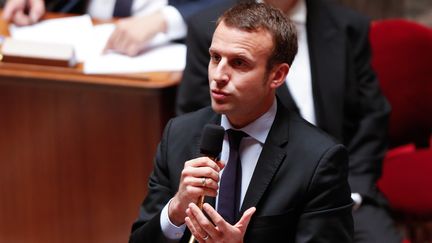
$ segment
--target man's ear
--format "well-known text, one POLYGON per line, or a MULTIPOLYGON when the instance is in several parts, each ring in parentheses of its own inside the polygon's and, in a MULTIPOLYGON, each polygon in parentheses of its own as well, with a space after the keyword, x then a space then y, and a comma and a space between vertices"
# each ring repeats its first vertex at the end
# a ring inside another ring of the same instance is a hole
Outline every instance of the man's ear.
POLYGON ((287 63, 280 63, 273 67, 273 69, 270 76, 270 87, 274 89, 275 89, 282 85, 285 81, 287 75, 289 71, 290 67, 287 63))

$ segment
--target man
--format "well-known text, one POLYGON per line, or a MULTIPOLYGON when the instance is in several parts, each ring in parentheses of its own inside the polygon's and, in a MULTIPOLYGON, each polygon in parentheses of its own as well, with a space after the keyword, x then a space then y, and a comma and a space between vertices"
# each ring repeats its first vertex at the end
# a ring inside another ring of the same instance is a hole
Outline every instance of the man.
POLYGON ((280 11, 265 4, 240 4, 224 13, 218 22, 210 49, 209 80, 211 99, 211 106, 190 114, 172 119, 167 125, 156 156, 154 170, 150 178, 148 195, 142 204, 139 219, 133 224, 130 242, 145 242, 188 241, 190 230, 199 242, 301 242, 351 242, 353 226, 351 213, 352 203, 347 177, 347 153, 343 146, 287 109, 275 96, 276 89, 283 84, 297 50, 296 32, 293 25, 280 11), (221 124, 226 132, 221 154, 221 161, 215 162, 196 153, 202 129, 207 124, 221 124), (239 154, 240 172, 235 178, 241 182, 235 205, 238 209, 236 217, 226 218, 226 195, 231 189, 223 186, 227 183, 225 175, 237 160, 231 158, 232 154, 239 154), (238 147, 232 142, 232 133, 247 133, 238 147), (195 204, 202 194, 211 202, 203 205, 204 214, 195 204))
POLYGON ((41 0, 10 0, 6 2, 3 14, 3 18, 18 25, 28 25, 37 23, 45 12, 45 3, 48 11, 76 13, 83 13, 87 11, 93 18, 102 19, 109 19, 113 17, 119 17, 123 18, 116 22, 116 28, 109 38, 105 48, 106 51, 110 50, 131 56, 134 56, 142 52, 146 47, 149 41, 158 33, 166 33, 169 40, 181 39, 185 37, 187 29, 185 22, 187 18, 212 3, 212 0, 169 0, 167 5, 167 0, 93 0, 86 1, 82 0, 63 1, 49 0, 45 1, 41 0))
MULTIPOLYGON (((355 242, 401 242, 400 237, 386 208, 387 204, 380 192, 376 190, 375 182, 380 176, 382 159, 386 149, 386 137, 390 107, 380 91, 378 82, 370 64, 371 55, 368 41, 369 21, 355 12, 330 3, 326 0, 267 0, 263 2, 274 5, 290 16, 297 28, 299 37, 299 51, 289 72, 286 83, 276 91, 281 102, 291 109, 297 111, 304 118, 336 138, 346 146, 350 154, 349 173, 349 180, 355 203, 353 215, 355 226, 355 242)), ((210 97, 206 90, 208 86, 206 79, 207 75, 208 49, 214 29, 213 24, 219 14, 233 4, 236 0, 225 0, 217 6, 213 6, 210 10, 202 12, 188 21, 187 52, 187 64, 178 90, 177 103, 177 114, 193 111, 210 104, 210 97)))

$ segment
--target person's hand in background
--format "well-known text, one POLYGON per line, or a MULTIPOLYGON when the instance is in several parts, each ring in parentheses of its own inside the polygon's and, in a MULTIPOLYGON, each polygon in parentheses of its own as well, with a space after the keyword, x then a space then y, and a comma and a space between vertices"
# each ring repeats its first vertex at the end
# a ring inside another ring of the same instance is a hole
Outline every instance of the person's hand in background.
POLYGON ((166 21, 161 11, 160 11, 144 16, 139 16, 126 18, 118 20, 115 30, 111 35, 104 49, 104 52, 112 51, 131 56, 135 56, 142 52, 147 46, 149 42, 157 33, 166 31, 166 21))
POLYGON ((45 12, 45 4, 43 0, 8 0, 5 5, 3 12, 3 17, 6 21, 11 22, 15 24, 20 26, 29 25, 33 24, 39 21, 42 16, 45 12))

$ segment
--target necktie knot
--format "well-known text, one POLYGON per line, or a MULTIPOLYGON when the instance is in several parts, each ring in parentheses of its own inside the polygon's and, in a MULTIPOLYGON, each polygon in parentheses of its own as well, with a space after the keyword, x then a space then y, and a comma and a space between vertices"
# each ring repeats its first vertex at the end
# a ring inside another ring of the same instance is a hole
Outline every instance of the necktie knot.
POLYGON ((131 16, 131 12, 132 8, 133 0, 116 0, 114 7, 113 13, 113 17, 127 17, 131 16))
POLYGON ((240 130, 238 130, 228 129, 227 131, 229 143, 230 145, 230 150, 234 150, 233 149, 237 151, 239 150, 239 146, 241 141, 244 137, 248 137, 249 135, 244 132, 240 130))

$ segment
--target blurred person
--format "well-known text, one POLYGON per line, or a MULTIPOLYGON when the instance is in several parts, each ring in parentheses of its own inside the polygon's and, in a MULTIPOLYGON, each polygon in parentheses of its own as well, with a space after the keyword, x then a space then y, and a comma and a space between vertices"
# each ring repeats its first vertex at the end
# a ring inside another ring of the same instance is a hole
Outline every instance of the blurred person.
MULTIPOLYGON (((298 31, 299 50, 284 85, 277 89, 277 95, 282 103, 292 110, 297 112, 305 119, 336 138, 347 147, 350 156, 349 169, 349 181, 354 202, 353 213, 355 228, 355 242, 401 242, 400 236, 396 229, 387 209, 388 203, 376 187, 376 181, 380 177, 382 160, 387 148, 387 132, 390 106, 380 90, 378 81, 370 63, 371 59, 370 46, 368 40, 370 21, 362 15, 325 0, 267 0, 263 1, 280 9, 290 16, 298 31)), ((225 0, 215 6, 198 14, 188 20, 187 51, 187 62, 178 91, 176 109, 178 115, 193 111, 209 105, 211 101, 206 78, 208 74, 207 68, 210 55, 208 51, 214 29, 214 22, 223 11, 234 4, 236 0, 225 0)))
POLYGON ((46 10, 57 12, 77 13, 78 14, 88 12, 92 18, 105 20, 114 17, 122 18, 116 21, 116 27, 106 44, 105 51, 110 50, 131 56, 135 56, 143 51, 151 39, 158 33, 166 33, 168 39, 171 40, 181 39, 185 37, 187 30, 185 19, 211 3, 211 0, 112 0, 91 0, 87 1, 81 0, 60 1, 40 0, 8 0, 5 5, 3 13, 3 18, 8 21, 20 26, 37 23, 44 14, 46 10))
POLYGON ((130 242, 185 242, 189 237, 189 229, 199 242, 305 242, 351 242, 353 230, 350 191, 347 179, 348 167, 348 155, 344 147, 329 136, 286 108, 275 96, 276 89, 283 84, 297 50, 296 28, 282 12, 265 4, 251 3, 236 6, 224 13, 218 22, 210 48, 211 58, 208 68, 211 97, 211 106, 192 113, 172 119, 168 122, 156 155, 154 168, 149 181, 148 194, 142 204, 138 220, 133 224, 130 242), (220 124, 225 132, 220 161, 215 162, 197 153, 202 130, 206 124, 220 124), (195 204, 201 195, 205 195, 212 202, 203 204, 203 213, 195 204), (235 167, 242 172, 234 172, 235 167))

